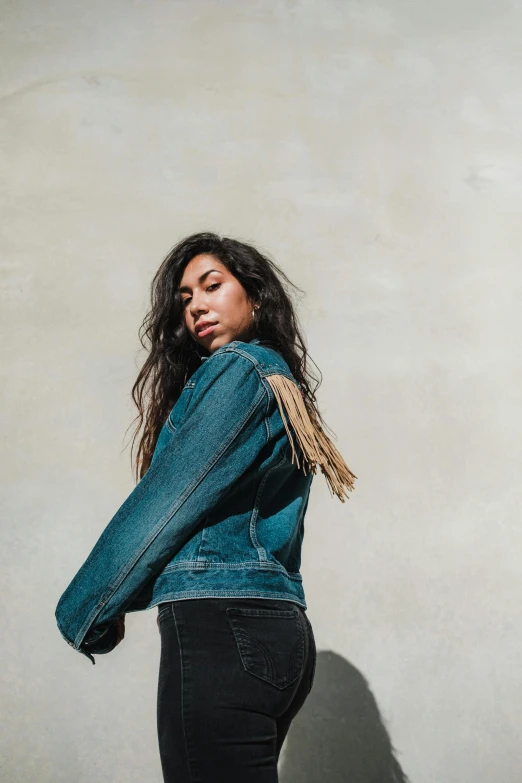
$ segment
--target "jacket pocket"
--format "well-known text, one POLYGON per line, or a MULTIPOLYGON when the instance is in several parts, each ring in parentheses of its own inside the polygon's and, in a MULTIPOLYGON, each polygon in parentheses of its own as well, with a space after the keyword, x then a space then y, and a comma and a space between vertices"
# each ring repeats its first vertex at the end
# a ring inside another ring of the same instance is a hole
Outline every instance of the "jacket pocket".
POLYGON ((171 410, 166 421, 167 427, 173 434, 183 421, 187 408, 189 404, 195 388, 195 381, 191 381, 189 380, 183 388, 177 401, 171 410))
POLYGON ((227 607, 226 611, 228 621, 233 632, 243 667, 247 672, 270 683, 278 689, 286 688, 302 675, 305 659, 305 642, 303 625, 298 608, 286 610, 227 607))

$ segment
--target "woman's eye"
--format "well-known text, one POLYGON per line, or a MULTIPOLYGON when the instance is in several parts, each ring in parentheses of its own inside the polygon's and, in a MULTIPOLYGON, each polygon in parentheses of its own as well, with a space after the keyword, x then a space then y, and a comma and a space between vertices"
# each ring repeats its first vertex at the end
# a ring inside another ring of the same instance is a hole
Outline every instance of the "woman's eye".
MULTIPOLYGON (((221 283, 215 283, 210 285, 207 289, 207 291, 208 291, 212 289, 221 285, 221 283)), ((186 299, 182 300, 182 306, 186 308, 187 303, 190 301, 191 297, 187 297, 186 299)))

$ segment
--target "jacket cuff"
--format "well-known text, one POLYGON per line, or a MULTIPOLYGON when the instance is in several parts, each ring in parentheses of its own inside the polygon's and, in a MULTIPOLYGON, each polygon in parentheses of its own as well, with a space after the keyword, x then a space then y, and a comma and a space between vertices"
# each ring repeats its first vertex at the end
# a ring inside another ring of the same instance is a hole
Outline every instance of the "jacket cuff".
POLYGON ((100 634, 90 641, 87 635, 82 643, 82 645, 88 653, 103 654, 111 652, 116 647, 117 633, 116 623, 113 623, 100 634))

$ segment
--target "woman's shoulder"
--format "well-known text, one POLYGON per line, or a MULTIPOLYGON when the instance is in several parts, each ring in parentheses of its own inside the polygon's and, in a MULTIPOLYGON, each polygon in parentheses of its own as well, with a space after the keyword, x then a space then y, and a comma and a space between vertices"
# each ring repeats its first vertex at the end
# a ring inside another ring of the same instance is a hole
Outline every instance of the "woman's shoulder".
POLYGON ((240 357, 253 365, 261 377, 265 377, 276 374, 281 374, 296 382, 287 363, 281 354, 272 346, 268 343, 263 343, 255 338, 254 340, 246 342, 238 340, 233 341, 221 347, 208 359, 211 360, 219 354, 224 354, 228 356, 230 363, 234 361, 234 357, 240 357))

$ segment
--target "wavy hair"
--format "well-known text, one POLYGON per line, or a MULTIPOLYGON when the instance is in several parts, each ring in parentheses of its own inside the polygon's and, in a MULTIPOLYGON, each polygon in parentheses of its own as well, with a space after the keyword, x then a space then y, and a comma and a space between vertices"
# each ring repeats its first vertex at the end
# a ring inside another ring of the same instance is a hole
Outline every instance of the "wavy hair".
POLYGON ((201 355, 211 355, 204 347, 197 344, 186 327, 179 287, 185 268, 194 257, 203 253, 211 255, 221 262, 240 283, 250 299, 259 303, 260 307, 255 312, 254 335, 263 344, 273 348, 280 353, 287 363, 295 379, 300 385, 306 407, 314 411, 322 425, 326 426, 317 407, 315 393, 321 382, 308 369, 309 358, 290 293, 290 288, 302 292, 273 261, 250 244, 209 232, 200 232, 189 236, 176 244, 165 258, 152 280, 150 292, 151 305, 139 330, 139 338, 148 355, 132 388, 132 398, 138 409, 138 422, 132 441, 132 445, 143 427, 135 464, 136 482, 141 479, 149 467, 160 430, 189 378, 201 365, 201 355))

